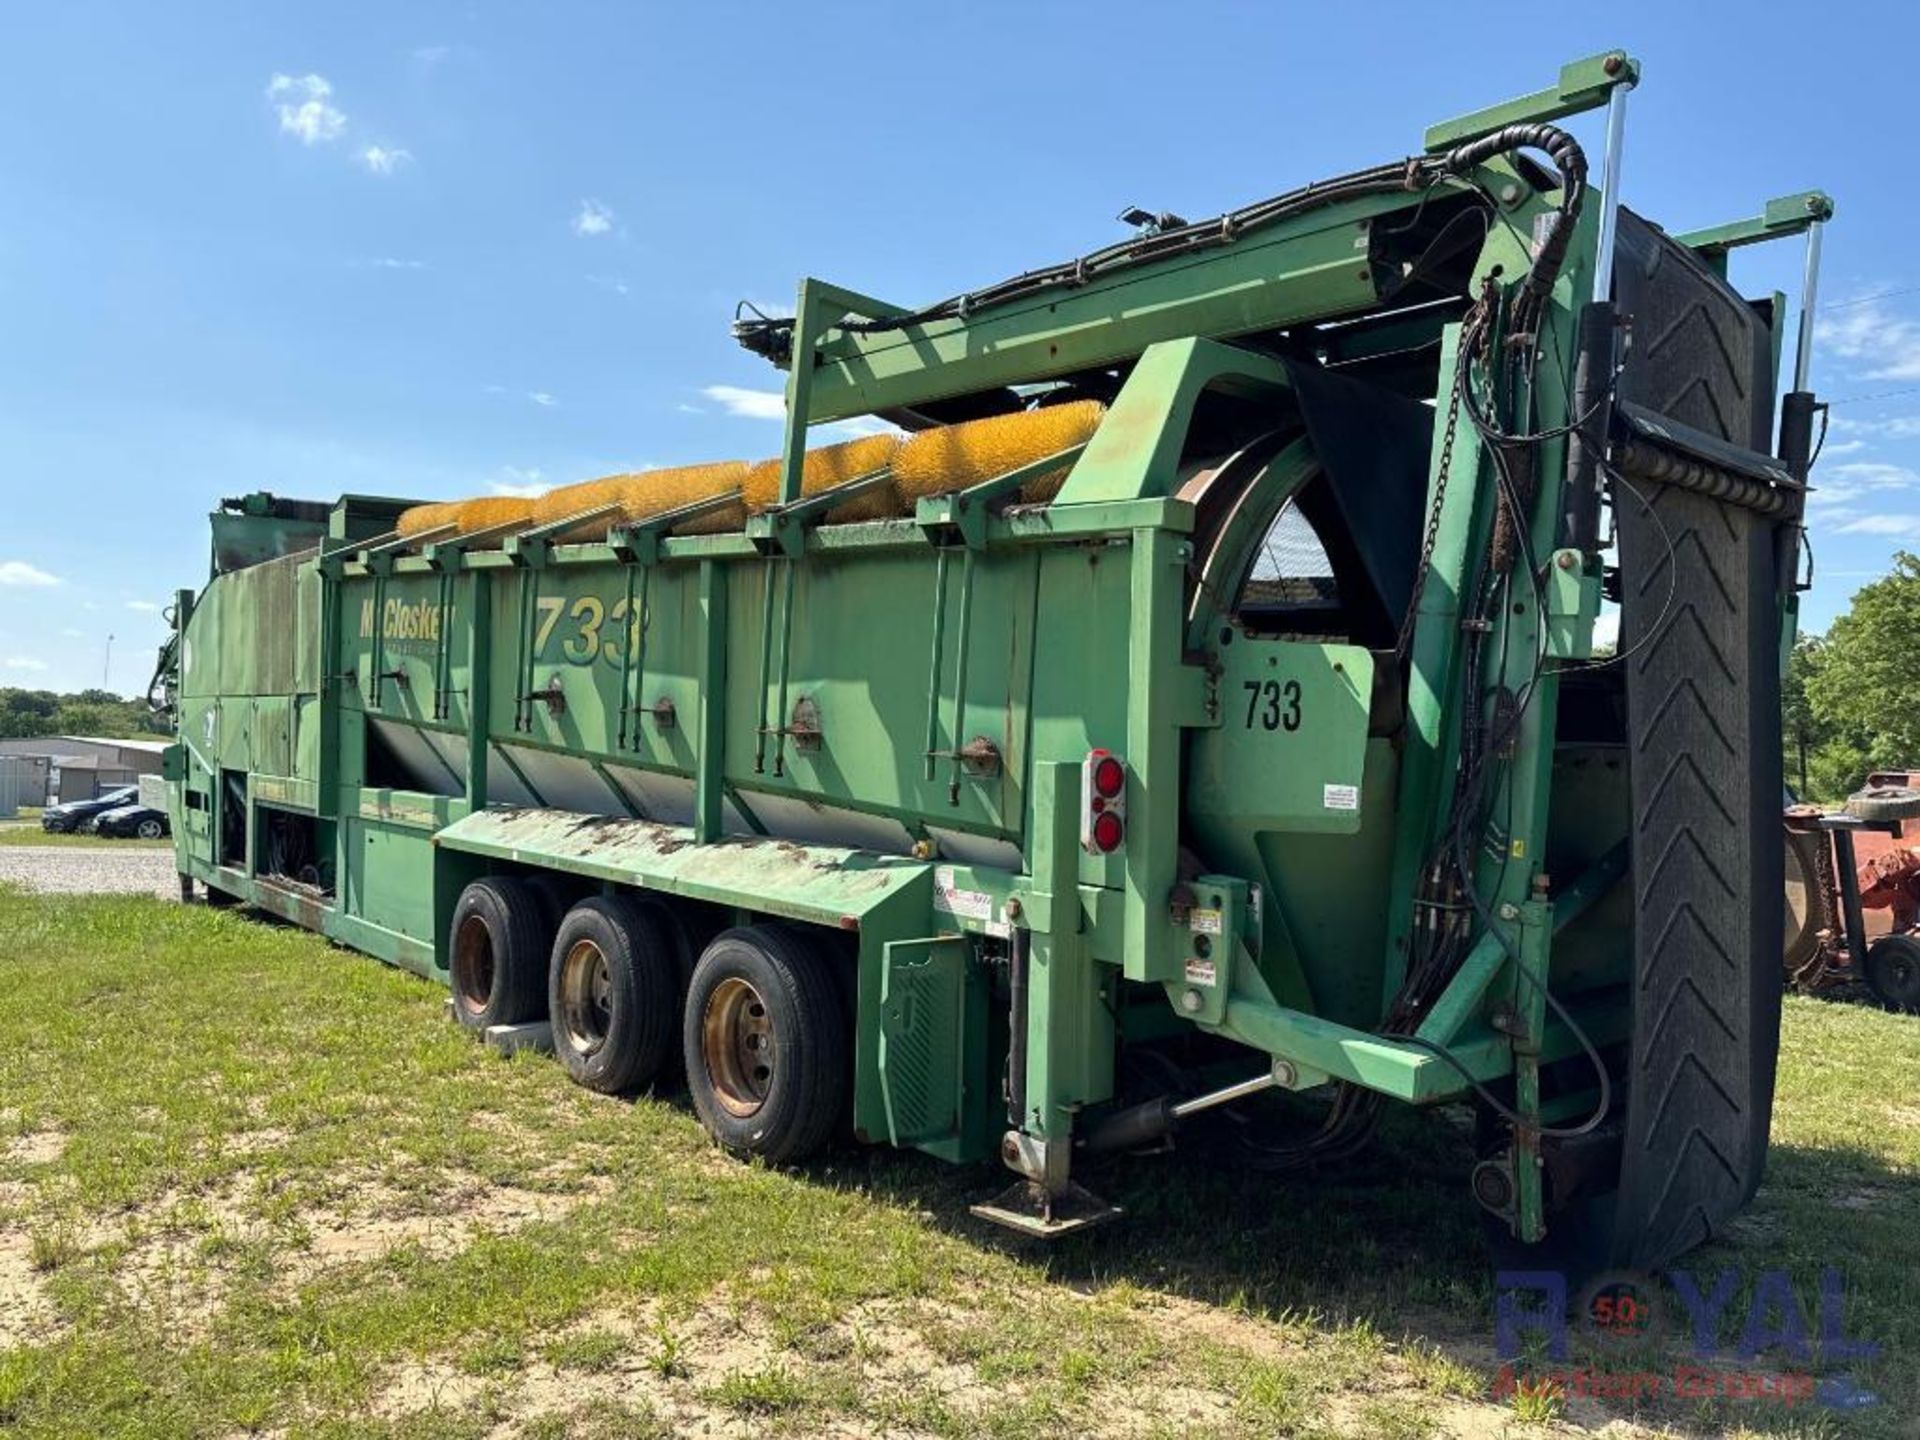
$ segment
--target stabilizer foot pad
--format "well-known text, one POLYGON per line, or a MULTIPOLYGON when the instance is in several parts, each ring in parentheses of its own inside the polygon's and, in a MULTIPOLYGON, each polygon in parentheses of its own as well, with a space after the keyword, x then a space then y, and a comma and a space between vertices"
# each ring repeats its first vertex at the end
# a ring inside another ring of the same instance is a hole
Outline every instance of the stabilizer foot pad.
POLYGON ((1078 1184, 1070 1183, 1058 1195, 1050 1195, 1043 1186, 1031 1181, 1018 1181, 991 1201, 969 1207, 974 1216, 1033 1237, 1053 1239, 1076 1233, 1123 1215, 1123 1208, 1107 1203, 1078 1184))
POLYGON ((554 1048, 551 1025, 546 1021, 510 1025, 497 1025, 489 1027, 483 1033, 487 1044, 505 1057, 524 1049, 550 1054, 554 1048))

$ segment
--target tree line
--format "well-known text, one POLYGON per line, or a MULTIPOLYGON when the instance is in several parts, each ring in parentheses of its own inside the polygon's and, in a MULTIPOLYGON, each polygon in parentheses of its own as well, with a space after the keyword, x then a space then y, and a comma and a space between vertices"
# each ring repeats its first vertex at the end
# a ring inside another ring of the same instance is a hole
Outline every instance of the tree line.
POLYGON ((89 689, 71 694, 0 686, 0 739, 61 735, 113 738, 144 738, 163 732, 163 726, 144 700, 122 697, 103 689, 89 689))
POLYGON ((1920 557, 1904 551, 1896 554, 1890 574, 1855 593, 1848 611, 1836 619, 1824 635, 1802 635, 1791 653, 1783 687, 1783 735, 1786 779, 1804 799, 1835 800, 1856 789, 1871 770, 1920 768, 1920 557))

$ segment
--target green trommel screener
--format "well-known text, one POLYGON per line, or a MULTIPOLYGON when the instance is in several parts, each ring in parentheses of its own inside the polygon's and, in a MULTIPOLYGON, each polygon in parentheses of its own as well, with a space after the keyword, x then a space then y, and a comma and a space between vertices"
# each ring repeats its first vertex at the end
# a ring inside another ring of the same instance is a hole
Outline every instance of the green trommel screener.
POLYGON ((449 986, 457 1019, 473 1028, 543 1027, 575 1080, 606 1092, 685 1083, 701 1122, 730 1152, 794 1162, 842 1135, 1010 1168, 979 1213, 1046 1234, 1104 1217, 1088 1161, 1154 1145, 1215 1105, 1249 1112, 1247 1160, 1269 1171, 1329 1166, 1364 1148, 1389 1105, 1477 1107, 1477 1153, 1461 1184, 1516 1239, 1651 1264, 1704 1240, 1750 1197, 1764 1169, 1777 1043, 1781 937, 1779 675, 1793 625, 1813 399, 1806 380, 1822 194, 1771 200, 1756 218, 1676 235, 1617 203, 1622 121, 1639 66, 1617 51, 1567 65, 1548 89, 1430 128, 1416 153, 1198 220, 1134 210, 1115 244, 915 309, 807 279, 791 317, 742 309, 733 338, 785 374, 787 420, 779 456, 596 479, 530 501, 240 497, 214 514, 212 578, 179 596, 155 694, 178 718, 168 775, 182 889, 260 907, 449 986), (1801 234, 1810 260, 1796 331, 1783 296, 1741 297, 1726 279, 1732 249, 1801 234), (1603 110, 1597 162, 1558 122, 1603 110), (808 447, 809 427, 853 420, 857 440, 808 447), (1248 1102, 1268 1088, 1303 1092, 1299 1107, 1248 1102), (1618 647, 1593 643, 1617 606, 1618 647))

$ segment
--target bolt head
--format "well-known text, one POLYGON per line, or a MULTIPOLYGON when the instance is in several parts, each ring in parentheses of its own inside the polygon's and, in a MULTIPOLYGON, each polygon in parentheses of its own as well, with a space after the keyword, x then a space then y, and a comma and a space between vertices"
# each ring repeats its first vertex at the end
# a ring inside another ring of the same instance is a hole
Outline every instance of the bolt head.
POLYGON ((1204 999, 1197 989, 1189 988, 1182 992, 1179 1003, 1182 1010, 1187 1013, 1192 1014, 1200 1012, 1204 1007, 1204 999))
POLYGON ((1272 1063, 1272 1075, 1275 1082, 1283 1088, 1293 1088, 1298 1080, 1298 1071, 1293 1063, 1285 1059, 1275 1058, 1272 1063))
POLYGON ((1517 919, 1519 915, 1518 907, 1509 902, 1501 905, 1498 912, 1500 918, 1509 921, 1517 919))

